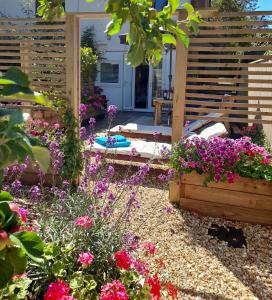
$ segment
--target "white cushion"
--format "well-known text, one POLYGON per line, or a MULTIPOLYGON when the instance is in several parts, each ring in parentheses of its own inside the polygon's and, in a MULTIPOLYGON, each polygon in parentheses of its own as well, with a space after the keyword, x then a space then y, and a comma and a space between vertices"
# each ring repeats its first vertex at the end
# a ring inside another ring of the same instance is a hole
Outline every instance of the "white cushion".
POLYGON ((211 139, 213 137, 218 137, 224 135, 226 135, 228 132, 225 126, 221 123, 217 123, 211 126, 210 126, 202 131, 201 132, 198 136, 207 140, 211 139))

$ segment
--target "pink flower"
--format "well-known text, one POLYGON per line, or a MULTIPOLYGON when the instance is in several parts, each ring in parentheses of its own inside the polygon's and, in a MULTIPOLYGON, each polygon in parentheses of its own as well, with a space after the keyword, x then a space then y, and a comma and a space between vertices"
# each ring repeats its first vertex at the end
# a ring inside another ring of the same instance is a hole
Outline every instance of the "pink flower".
POLYGON ((117 267, 125 270, 129 270, 131 266, 131 259, 128 253, 124 250, 120 251, 119 251, 115 253, 114 253, 113 257, 114 257, 116 264, 117 267))
POLYGON ((146 242, 142 244, 142 249, 143 249, 150 255, 154 255, 155 253, 156 248, 154 244, 150 242, 146 242))
POLYGON ((111 283, 109 283, 103 286, 102 287, 101 291, 100 300, 128 300, 129 298, 125 287, 119 280, 115 280, 111 283))
POLYGON ((57 300, 70 299, 66 297, 71 297, 69 296, 70 288, 68 284, 67 284, 63 281, 59 279, 55 282, 50 284, 45 294, 44 295, 44 300, 57 300))
POLYGON ((139 260, 141 259, 137 259, 133 262, 133 266, 137 272, 141 275, 145 276, 149 274, 150 270, 149 272, 149 267, 147 263, 143 261, 139 260))
POLYGON ((29 213, 29 211, 28 210, 23 208, 19 208, 19 214, 21 218, 21 219, 23 222, 27 222, 27 217, 29 213))
POLYGON ((80 217, 76 220, 75 225, 79 227, 83 227, 83 228, 87 229, 91 228, 93 223, 92 219, 88 216, 84 216, 80 217))
POLYGON ((92 253, 88 252, 84 253, 80 253, 78 260, 81 264, 82 264, 83 268, 87 268, 92 262, 94 258, 94 255, 92 253))

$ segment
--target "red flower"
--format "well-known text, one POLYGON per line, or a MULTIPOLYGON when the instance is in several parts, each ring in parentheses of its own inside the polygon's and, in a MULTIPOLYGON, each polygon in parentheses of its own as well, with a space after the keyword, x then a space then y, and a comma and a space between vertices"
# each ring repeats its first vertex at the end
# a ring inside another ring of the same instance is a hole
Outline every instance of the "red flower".
POLYGON ((173 285, 171 282, 167 282, 166 285, 167 290, 168 292, 168 296, 172 297, 173 300, 178 299, 178 291, 173 285))
POLYGON ((154 276, 147 279, 146 283, 151 287, 150 292, 152 295, 152 299, 156 300, 160 300, 161 294, 161 286, 160 281, 157 274, 154 275, 154 276))
POLYGON ((120 251, 119 251, 115 253, 114 253, 113 257, 114 257, 116 264, 117 267, 125 270, 129 270, 131 266, 131 259, 127 252, 124 250, 120 251))
POLYGON ((69 293, 70 292, 70 288, 68 284, 67 284, 63 281, 58 279, 56 282, 50 284, 44 296, 44 300, 62 300, 67 299, 71 300, 69 293))
POLYGON ((102 287, 101 291, 100 300, 128 300, 129 298, 125 287, 120 281, 116 280, 115 280, 111 283, 109 283, 103 286, 102 287))

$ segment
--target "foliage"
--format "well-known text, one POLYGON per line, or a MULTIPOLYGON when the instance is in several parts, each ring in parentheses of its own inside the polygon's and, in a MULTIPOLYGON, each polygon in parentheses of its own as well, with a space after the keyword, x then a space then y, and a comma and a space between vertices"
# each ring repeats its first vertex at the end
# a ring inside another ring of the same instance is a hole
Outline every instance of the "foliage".
POLYGON ((90 27, 86 27, 83 32, 81 38, 81 47, 85 48, 91 48, 95 54, 99 57, 101 56, 101 54, 98 50, 95 41, 94 26, 88 26, 90 27))
POLYGON ((39 6, 37 11, 39 15, 44 17, 45 18, 50 20, 54 18, 55 17, 60 17, 64 16, 65 11, 64 8, 64 0, 38 0, 39 2, 39 6))
POLYGON ((211 6, 220 10, 221 11, 231 12, 246 11, 257 10, 258 0, 212 0, 211 2, 211 6))
MULTIPOLYGON (((7 110, 3 109, 0 113, 0 135, 1 139, 0 152, 0 162, 1 183, 2 181, 3 169, 17 162, 24 162, 27 156, 34 161, 38 161, 41 168, 45 171, 49 165, 49 155, 47 150, 37 145, 32 145, 30 140, 25 132, 20 127, 23 121, 23 116, 21 110, 7 110)), ((0 83, 3 87, 0 90, 0 96, 6 101, 10 101, 10 97, 20 96, 25 98, 30 101, 34 101, 38 103, 44 104, 48 103, 44 97, 40 95, 36 96, 29 87, 29 81, 27 75, 26 75, 18 69, 14 68, 10 68, 7 72, 5 76, 0 78, 0 83)))
POLYGON ((24 273, 27 263, 27 257, 39 264, 42 262, 43 247, 43 243, 36 233, 28 231, 28 229, 24 221, 25 219, 25 211, 21 209, 15 204, 11 202, 13 198, 8 192, 0 192, 0 289, 6 287, 7 283, 11 280, 13 276, 24 273))
POLYGON ((265 151, 265 149, 252 143, 248 137, 244 137, 236 140, 225 138, 214 138, 208 141, 199 138, 185 139, 182 140, 174 146, 170 160, 171 165, 177 172, 178 176, 195 171, 200 174, 207 174, 204 184, 206 184, 211 181, 219 182, 220 181, 231 183, 240 176, 256 179, 264 179, 272 182, 272 162, 271 155, 265 151))
MULTIPOLYGON (((153 1, 149 0, 123 0, 119 1, 111 0, 107 0, 105 11, 112 15, 112 19, 108 25, 105 32, 110 36, 118 34, 125 23, 129 22, 130 28, 126 38, 129 45, 129 49, 127 59, 128 63, 135 67, 143 63, 150 63, 154 65, 158 64, 162 57, 162 53, 165 49, 165 44, 176 44, 176 37, 180 39, 184 46, 188 47, 189 43, 189 39, 185 31, 181 29, 177 21, 171 18, 179 6, 179 0, 169 0, 167 5, 160 12, 153 8, 153 1)), ((39 15, 45 18, 50 18, 61 15, 64 11, 60 0, 51 1, 47 0, 39 0, 40 4, 39 15)), ((193 6, 185 2, 184 7, 188 13, 188 17, 183 23, 189 30, 196 30, 200 20, 199 14, 195 12, 193 6)), ((86 0, 86 2, 93 2, 93 0, 86 0)))
POLYGON ((62 151, 64 155, 64 162, 61 171, 61 175, 63 179, 67 179, 73 181, 77 181, 80 175, 83 168, 83 160, 82 156, 83 144, 78 135, 78 121, 75 117, 72 109, 66 106, 62 114, 62 120, 63 128, 65 129, 64 133, 64 137, 62 141, 60 146, 62 151))
MULTIPOLYGON (((102 94, 103 90, 103 89, 97 86, 94 86, 94 90, 92 94, 89 88, 83 88, 82 92, 81 103, 96 109, 106 108, 107 106, 107 100, 106 96, 102 94)), ((87 106, 86 109, 87 111, 87 106)))
POLYGON ((95 82, 97 75, 97 71, 98 57, 94 52, 92 48, 86 47, 81 47, 80 51, 81 67, 81 76, 84 78, 82 79, 88 82, 90 80, 93 82, 95 82))
POLYGON ((244 136, 250 137, 252 142, 257 145, 263 147, 269 152, 271 152, 271 147, 268 142, 267 137, 263 129, 259 126, 255 124, 255 125, 243 127, 241 133, 244 136))

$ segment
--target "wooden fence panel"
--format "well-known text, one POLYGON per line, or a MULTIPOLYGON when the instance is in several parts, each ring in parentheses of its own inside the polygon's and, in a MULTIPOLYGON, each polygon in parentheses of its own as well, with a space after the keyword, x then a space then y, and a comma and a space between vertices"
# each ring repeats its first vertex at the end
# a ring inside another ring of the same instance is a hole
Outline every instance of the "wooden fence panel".
POLYGON ((35 91, 49 94, 63 99, 67 98, 66 89, 66 26, 65 19, 54 20, 49 22, 38 18, 29 19, 15 18, 2 18, 0 21, 0 72, 4 73, 12 66, 18 67, 28 74, 31 81, 32 86, 35 91))
MULTIPOLYGON (((250 12, 225 14, 214 10, 199 11, 203 17, 203 21, 200 25, 199 34, 191 34, 190 45, 188 51, 187 65, 176 63, 176 74, 186 74, 186 80, 181 75, 175 83, 175 90, 180 90, 180 86, 185 86, 186 92, 182 99, 174 100, 185 107, 174 106, 174 108, 185 112, 185 119, 190 120, 209 119, 213 121, 266 124, 271 127, 272 121, 272 41, 271 18, 272 12, 250 12), (209 115, 212 112, 217 112, 222 115, 215 118, 209 115), (265 69, 261 63, 252 63, 258 59, 265 63, 265 69)), ((183 49, 176 49, 177 62, 185 59, 183 49)), ((173 130, 182 124, 184 118, 174 118, 173 123, 173 130)), ((180 138, 173 131, 173 143, 180 138)))

